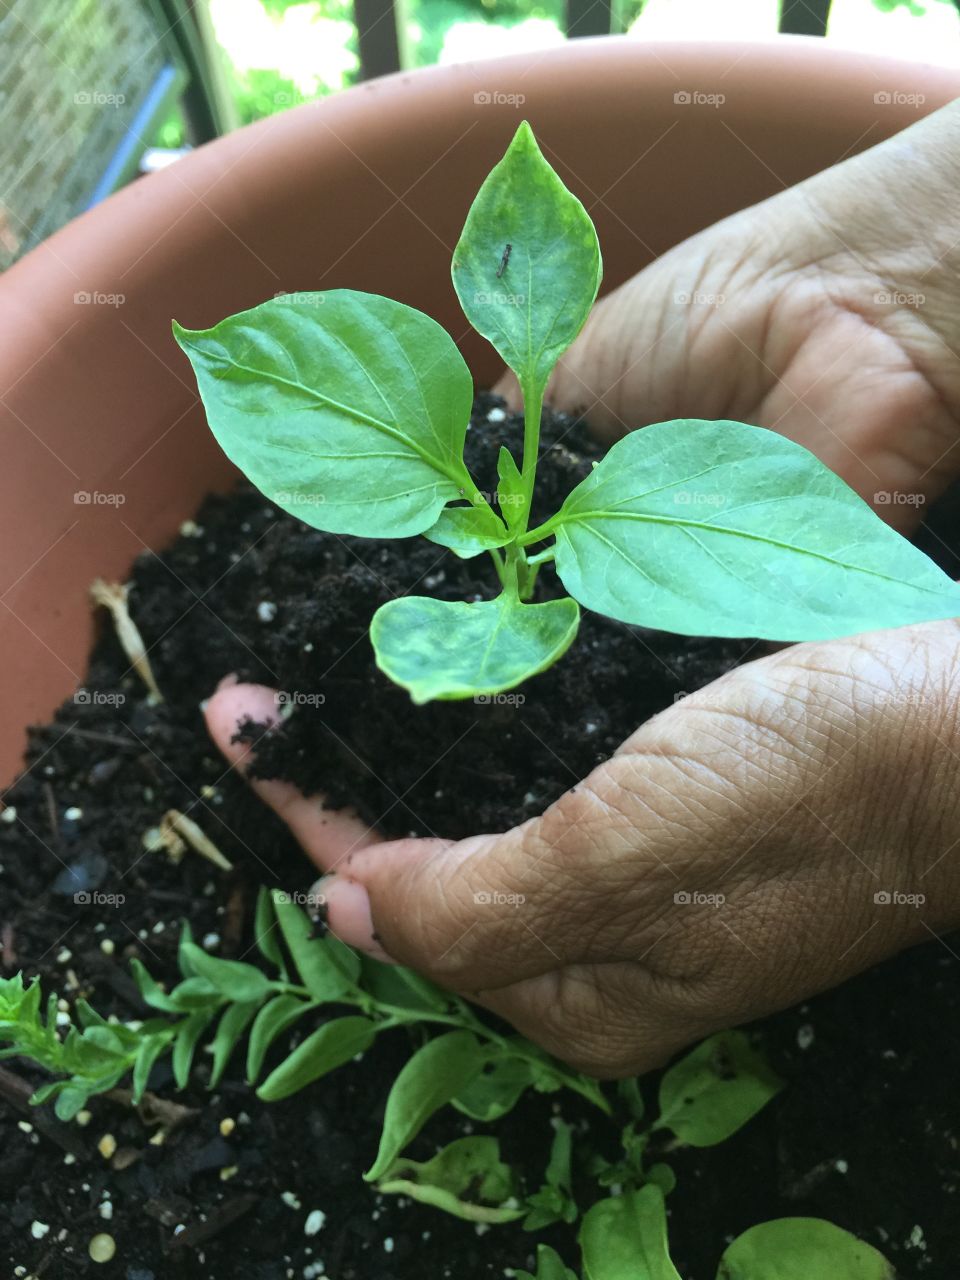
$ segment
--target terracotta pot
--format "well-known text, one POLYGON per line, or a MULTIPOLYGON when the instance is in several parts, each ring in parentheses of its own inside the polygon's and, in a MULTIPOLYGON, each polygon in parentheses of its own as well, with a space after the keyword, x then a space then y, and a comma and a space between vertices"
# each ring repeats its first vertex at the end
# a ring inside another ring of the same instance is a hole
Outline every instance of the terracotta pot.
POLYGON ((0 483, 0 663, 4 692, 0 747, 0 781, 11 777, 20 763, 26 724, 43 719, 82 679, 93 630, 86 588, 96 575, 122 578, 139 550, 161 547, 209 489, 230 484, 231 472, 202 421, 190 369, 170 336, 170 317, 197 328, 282 291, 348 286, 386 293, 430 312, 461 340, 480 383, 489 382, 497 367, 493 351, 469 335, 449 282, 449 258, 472 196, 523 115, 530 120, 549 158, 591 211, 600 231, 608 290, 688 234, 891 134, 960 92, 958 72, 845 53, 800 37, 759 45, 644 44, 621 38, 572 43, 557 51, 393 76, 241 130, 120 192, 43 244, 0 278, 0 415, 4 452, 0 483), (688 100, 692 94, 723 94, 721 107, 688 100), (924 107, 881 96, 925 94, 924 107))

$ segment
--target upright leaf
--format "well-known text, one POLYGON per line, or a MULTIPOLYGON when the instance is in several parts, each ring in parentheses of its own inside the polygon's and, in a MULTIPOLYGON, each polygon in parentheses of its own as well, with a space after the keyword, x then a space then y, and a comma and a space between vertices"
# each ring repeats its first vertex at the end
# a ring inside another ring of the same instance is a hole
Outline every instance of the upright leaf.
POLYGON ((194 1056, 199 1040, 215 1015, 215 1008, 206 1008, 193 1013, 183 1022, 178 1030, 172 1053, 172 1067, 177 1088, 184 1089, 188 1083, 194 1056))
POLYGON ((282 994, 262 1005, 255 1019, 249 1036, 246 1072, 247 1082, 253 1084, 258 1077, 266 1055, 272 1043, 301 1017, 311 1007, 309 1003, 295 996, 282 994))
POLYGON ((659 1187, 647 1185, 638 1190, 597 1202, 585 1215, 579 1237, 582 1252, 584 1280, 682 1280, 669 1256, 664 1198, 659 1187))
POLYGON ((254 939, 262 955, 280 970, 282 976, 285 980, 287 976, 284 958, 280 944, 280 932, 270 891, 262 885, 258 891, 254 921, 254 939))
POLYGON ((351 990, 354 980, 347 968, 339 963, 324 939, 313 937, 313 927, 308 917, 286 893, 275 889, 272 894, 274 907, 282 934, 290 951, 296 969, 314 1001, 320 1003, 335 1001, 341 998, 351 990))
POLYGON ((896 1280, 896 1270, 876 1249, 827 1221, 807 1218, 784 1218, 763 1223, 748 1230, 737 1238, 722 1255, 716 1280, 812 1280, 821 1278, 832 1280, 896 1280))
POLYGON ((450 1143, 428 1161, 419 1162, 404 1158, 398 1159, 375 1184, 382 1193, 403 1195, 438 1208, 467 1221, 493 1223, 512 1221, 522 1216, 525 1210, 518 1205, 514 1193, 516 1180, 510 1167, 501 1161, 498 1141, 494 1136, 460 1138, 450 1143))
POLYGON ((521 1269, 514 1272, 516 1280, 577 1280, 575 1273, 566 1267, 559 1255, 549 1246, 540 1243, 537 1250, 537 1270, 535 1275, 521 1269))
POLYGON ((710 1037, 666 1071, 660 1082, 659 1097, 660 1116, 655 1128, 671 1128, 681 1142, 698 1147, 715 1145, 724 1141, 744 1125, 782 1089, 783 1083, 741 1031, 726 1031, 710 1037))
POLYGON ((279 1100, 296 1092, 368 1049, 376 1034, 376 1026, 370 1019, 357 1015, 351 1015, 325 1023, 304 1040, 268 1077, 256 1092, 261 1100, 270 1102, 279 1100))
POLYGON ((170 1044, 171 1035, 155 1034, 143 1038, 137 1050, 132 1072, 132 1090, 134 1103, 138 1103, 147 1087, 150 1073, 157 1060, 170 1044))
POLYGON ((454 700, 494 694, 510 689, 550 666, 570 647, 579 626, 579 611, 575 602, 567 598, 536 604, 524 604, 506 591, 493 600, 470 603, 413 596, 398 597, 381 606, 374 616, 370 632, 378 666, 390 679, 408 690, 417 705, 436 699, 454 700))
POLYGON ((816 640, 960 615, 960 588, 919 551, 888 526, 840 479, 804 448, 777 433, 735 422, 680 420, 647 427, 620 439, 591 473, 569 494, 559 513, 542 528, 556 530, 556 570, 569 593, 586 607, 626 622, 684 634, 755 637, 778 640, 816 640))
POLYGON ((475 329, 489 340, 522 382, 542 388, 553 366, 581 329, 598 291, 601 274, 600 250, 594 225, 580 201, 568 190, 543 155, 526 120, 519 127, 503 159, 491 171, 474 200, 453 257, 452 278, 464 312, 475 329))
POLYGON ((475 1036, 467 1030, 456 1030, 430 1040, 409 1059, 395 1080, 388 1097, 378 1154, 372 1167, 363 1177, 368 1181, 377 1181, 391 1167, 402 1150, 417 1134, 432 1114, 458 1094, 483 1067, 484 1052, 475 1036))
POLYGON ((260 1002, 230 1004, 224 1011, 218 1024, 212 1044, 213 1057, 208 1088, 214 1088, 219 1082, 237 1043, 256 1013, 260 1002))
POLYGON ((174 323, 174 335, 191 360, 210 426, 225 453, 271 501, 312 526, 334 533, 371 537, 401 537, 421 533, 435 523, 443 507, 471 483, 461 456, 472 404, 472 379, 451 337, 430 317, 387 298, 344 289, 289 298, 275 298, 222 321, 209 330, 190 331, 174 323))
POLYGON ((498 457, 498 501, 507 525, 512 529, 523 512, 524 491, 521 473, 513 456, 505 446, 501 446, 498 457))

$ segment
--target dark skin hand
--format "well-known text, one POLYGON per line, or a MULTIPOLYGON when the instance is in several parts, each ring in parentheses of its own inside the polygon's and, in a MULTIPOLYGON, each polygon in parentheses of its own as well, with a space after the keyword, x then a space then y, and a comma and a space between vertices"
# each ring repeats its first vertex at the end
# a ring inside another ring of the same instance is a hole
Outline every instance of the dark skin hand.
MULTIPOLYGON (((541 815, 511 831, 459 840, 380 840, 349 813, 333 814, 284 783, 253 783, 322 870, 331 928, 358 948, 409 965, 498 1013, 555 1055, 597 1076, 625 1075, 649 1069, 700 1036, 800 1000, 905 947, 960 925, 960 629, 950 621, 786 648, 735 670, 641 726, 612 757, 541 815)), ((583 409, 607 439, 648 422, 686 416, 737 419, 772 428, 808 446, 870 501, 904 532, 960 472, 960 220, 960 109, 953 105, 872 150, 680 244, 600 303, 553 378, 548 397, 559 408, 583 409)), ((230 743, 239 719, 276 720, 274 693, 262 687, 226 683, 208 703, 208 727, 227 757, 243 769, 245 748, 230 743)))

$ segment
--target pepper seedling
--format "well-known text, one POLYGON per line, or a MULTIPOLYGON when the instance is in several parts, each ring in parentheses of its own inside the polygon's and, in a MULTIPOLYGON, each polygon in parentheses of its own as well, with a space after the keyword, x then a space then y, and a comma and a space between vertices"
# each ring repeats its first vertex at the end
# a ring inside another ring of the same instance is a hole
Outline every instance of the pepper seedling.
POLYGON ((468 320, 517 375, 525 409, 522 459, 500 448, 497 498, 481 493, 462 456, 473 396, 471 374, 450 336, 432 318, 386 297, 342 289, 277 297, 199 332, 174 324, 174 335, 192 362, 211 429, 226 453, 272 502, 322 531, 359 537, 398 538, 421 534, 465 559, 488 552, 500 581, 499 595, 476 603, 403 595, 378 608, 370 635, 379 667, 419 703, 503 692, 547 668, 563 655, 577 634, 581 605, 624 622, 678 633, 787 641, 820 639, 960 615, 960 589, 808 451, 775 432, 736 422, 687 419, 650 425, 619 440, 548 520, 530 528, 542 408, 548 377, 585 322, 601 281, 601 253, 592 219, 543 156, 526 121, 482 186, 470 210, 451 265, 454 286, 468 320), (568 596, 532 602, 538 570, 550 560, 568 596))

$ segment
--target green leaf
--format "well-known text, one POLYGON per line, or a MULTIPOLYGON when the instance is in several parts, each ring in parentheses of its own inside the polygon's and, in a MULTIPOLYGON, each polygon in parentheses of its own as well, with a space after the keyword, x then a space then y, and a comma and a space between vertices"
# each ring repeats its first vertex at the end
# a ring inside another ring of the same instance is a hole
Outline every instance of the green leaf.
POLYGON ((311 1007, 309 1003, 293 995, 281 994, 262 1005, 254 1021, 249 1037, 246 1070, 247 1083, 253 1084, 259 1075, 266 1055, 272 1043, 287 1030, 311 1007))
POLYGON ((525 496, 521 473, 512 454, 505 446, 501 446, 498 457, 498 500, 502 513, 510 530, 519 522, 523 515, 525 496))
POLYGON ((208 1088, 213 1089, 219 1082, 237 1043, 261 1005, 259 1001, 233 1004, 225 1009, 212 1042, 213 1060, 208 1088))
POLYGON ((188 1017, 178 1030, 172 1053, 172 1066, 175 1082, 178 1089, 184 1089, 188 1082, 193 1060, 198 1042, 215 1015, 216 1009, 211 1007, 199 1010, 188 1017))
POLYGON ((507 151, 484 182, 471 207, 452 262, 453 283, 467 318, 478 332, 489 340, 521 381, 542 388, 553 366, 581 329, 596 296, 601 276, 600 250, 594 225, 580 201, 568 190, 542 154, 526 120, 519 127, 507 151))
POLYGON ((472 402, 472 381, 466 365, 449 335, 431 318, 389 298, 347 290, 335 290, 292 299, 276 298, 224 320, 209 330, 189 331, 174 323, 174 335, 191 360, 210 426, 225 453, 270 500, 308 524, 333 533, 372 537, 400 537, 421 533, 435 523, 443 506, 472 484, 461 458, 472 402))
POLYGON ((254 939, 262 955, 279 970, 284 979, 288 977, 280 941, 280 933, 271 895, 267 887, 261 886, 258 891, 254 922, 254 939))
POLYGON ((451 996, 415 972, 397 965, 383 963, 368 956, 362 956, 362 986, 378 1003, 418 1012, 446 1012, 452 1001, 451 996))
POLYGON ((745 1034, 738 1031, 726 1031, 710 1037, 666 1071, 660 1082, 659 1095, 660 1116, 654 1128, 670 1128, 681 1142, 697 1147, 712 1146, 724 1141, 749 1121, 783 1088, 783 1082, 769 1066, 764 1058, 752 1048, 745 1034))
POLYGON ((157 1060, 169 1046, 171 1038, 170 1034, 155 1034, 142 1039, 137 1050, 133 1066, 132 1083, 133 1103, 137 1103, 141 1100, 143 1093, 147 1086, 150 1073, 157 1060))
POLYGON ((616 443, 592 472, 569 494, 559 513, 540 530, 556 530, 556 571, 570 594, 586 607, 628 623, 685 634, 753 637, 780 640, 814 640, 960 615, 960 589, 921 552, 884 523, 845 483, 801 446, 776 433, 740 423, 679 420, 637 430, 616 443))
POLYGON ((442 1035, 429 1041, 408 1060, 395 1080, 388 1097, 378 1154, 372 1167, 363 1177, 368 1181, 377 1181, 391 1167, 403 1149, 419 1132, 431 1115, 457 1095, 483 1067, 484 1052, 475 1036, 467 1030, 457 1030, 442 1035))
POLYGON ((85 1106, 94 1091, 83 1087, 81 1083, 70 1081, 57 1096, 54 1109, 56 1117, 60 1120, 66 1122, 71 1121, 85 1106))
POLYGON ((135 957, 130 960, 131 973, 140 995, 146 1004, 160 1011, 170 1013, 181 1012, 182 1006, 156 982, 139 959, 135 957))
POLYGON ((168 994, 177 1012, 190 1012, 200 1009, 209 1009, 214 1012, 223 1002, 224 998, 206 978, 197 976, 184 979, 168 994))
POLYGON ((579 1236, 585 1280, 682 1280, 669 1256, 664 1198, 658 1186, 648 1185, 637 1191, 599 1201, 585 1215, 579 1236))
POLYGON ((525 1090, 534 1084, 534 1072, 530 1062, 510 1056, 494 1059, 477 1075, 451 1101, 454 1107, 472 1118, 484 1123, 494 1121, 511 1111, 525 1090))
POLYGON ((578 1210, 572 1194, 571 1160, 572 1156, 572 1127, 557 1116, 550 1121, 555 1131, 545 1177, 545 1184, 539 1191, 528 1197, 529 1212, 523 1224, 524 1229, 528 1231, 539 1230, 558 1221, 572 1222, 576 1219, 578 1210))
POLYGON ((356 1014, 327 1022, 309 1036, 273 1071, 256 1091, 261 1100, 270 1102, 282 1099, 298 1091, 366 1050, 376 1035, 376 1025, 369 1019, 356 1014))
POLYGON ((784 1218, 757 1225, 739 1236, 724 1252, 719 1265, 717 1280, 810 1280, 814 1277, 827 1277, 831 1280, 895 1280, 896 1270, 876 1249, 829 1222, 810 1218, 784 1218))
POLYGON ((407 689, 416 705, 436 699, 454 700, 494 694, 508 690, 550 666, 570 647, 579 626, 579 610, 573 600, 561 599, 539 604, 524 604, 506 591, 493 600, 469 603, 410 596, 396 598, 379 607, 373 618, 370 633, 378 666, 391 680, 407 689))
POLYGON ((540 1243, 537 1250, 537 1270, 535 1276, 524 1270, 514 1270, 515 1280, 577 1280, 575 1273, 566 1267, 559 1255, 549 1246, 540 1243))
POLYGON ((618 1095, 624 1102, 633 1120, 638 1121, 643 1118, 645 1111, 645 1104, 640 1090, 639 1083, 636 1077, 629 1077, 618 1081, 616 1086, 618 1095))
POLYGON ((666 1198, 675 1188, 677 1184, 676 1175, 672 1167, 661 1161, 650 1166, 646 1174, 647 1181, 658 1187, 666 1198))
POLYGON ((272 892, 273 903, 283 936, 290 951, 295 968, 315 1003, 324 1003, 339 1000, 350 991, 356 979, 338 960, 342 955, 329 947, 325 939, 312 937, 313 927, 311 921, 289 895, 278 890, 272 892))
POLYGON ((184 949, 191 965, 199 977, 206 980, 218 993, 229 1000, 244 1003, 261 1000, 271 993, 271 982, 260 970, 253 966, 245 963, 212 956, 194 943, 186 943, 184 949))
POLYGON ((525 1213, 514 1197, 515 1177, 511 1168, 500 1160, 499 1141, 492 1136, 457 1138, 430 1160, 423 1163, 400 1157, 376 1182, 377 1190, 383 1193, 404 1195, 441 1209, 459 1218, 472 1222, 501 1223, 517 1219, 525 1213))
POLYGON ((435 525, 425 531, 424 535, 428 540, 452 550, 459 558, 470 559, 487 550, 504 546, 512 538, 503 522, 487 504, 478 506, 464 507, 445 507, 435 525))

